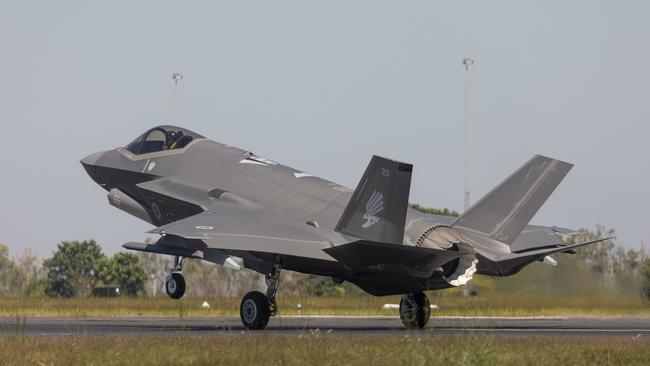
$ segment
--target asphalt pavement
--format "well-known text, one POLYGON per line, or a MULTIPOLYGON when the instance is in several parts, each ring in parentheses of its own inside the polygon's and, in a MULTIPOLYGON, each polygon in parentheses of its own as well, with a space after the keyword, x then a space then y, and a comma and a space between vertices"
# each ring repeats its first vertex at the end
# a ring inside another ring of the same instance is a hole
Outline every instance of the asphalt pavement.
MULTIPOLYGON (((331 335, 369 335, 378 336, 407 334, 398 317, 303 317, 273 317, 265 331, 246 332, 238 317, 111 317, 95 318, 35 317, 8 317, 0 318, 0 336, 42 336, 49 337, 83 335, 93 336, 114 335, 146 335, 185 334, 195 336, 220 336, 249 334, 284 335, 298 334, 317 331, 331 335)), ((607 337, 617 336, 650 337, 650 317, 438 317, 434 316, 422 332, 443 335, 477 333, 500 335, 590 336, 607 337)))

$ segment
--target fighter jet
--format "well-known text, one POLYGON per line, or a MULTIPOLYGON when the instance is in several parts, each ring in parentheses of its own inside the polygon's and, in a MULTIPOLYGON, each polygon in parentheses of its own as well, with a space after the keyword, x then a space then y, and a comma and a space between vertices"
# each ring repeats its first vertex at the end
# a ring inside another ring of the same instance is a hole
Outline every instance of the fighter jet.
POLYGON ((154 244, 132 242, 122 245, 128 249, 173 256, 176 260, 165 281, 166 294, 175 299, 182 297, 185 289, 182 267, 184 258, 196 258, 234 268, 244 267, 266 276, 267 292, 251 291, 243 297, 240 307, 241 320, 245 328, 253 330, 263 329, 277 312, 276 294, 282 269, 330 277, 336 284, 348 280, 372 295, 401 295, 399 316, 406 328, 423 328, 430 319, 429 301, 424 291, 467 285, 476 273, 493 276, 510 276, 536 260, 556 264, 550 254, 573 253, 575 248, 607 239, 568 245, 562 239, 571 232, 567 229, 528 225, 531 219, 572 167, 569 163, 543 156, 535 156, 458 218, 425 214, 408 207, 413 165, 377 156, 372 157, 358 185, 354 190, 233 146, 216 142, 187 129, 171 126, 158 126, 147 131, 126 146, 92 154, 80 161, 93 180, 107 191, 109 204, 156 226, 150 232, 161 236, 154 244))

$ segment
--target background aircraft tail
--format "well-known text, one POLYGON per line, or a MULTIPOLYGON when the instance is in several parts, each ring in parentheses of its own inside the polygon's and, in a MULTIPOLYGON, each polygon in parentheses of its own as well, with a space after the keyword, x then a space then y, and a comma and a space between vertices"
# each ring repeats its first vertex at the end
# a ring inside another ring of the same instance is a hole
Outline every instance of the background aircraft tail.
POLYGON ((354 192, 335 229, 341 233, 376 242, 402 244, 404 236, 404 229, 408 204, 412 169, 412 165, 387 159, 377 156, 373 156, 362 178, 354 192))
POLYGON ((453 228, 481 234, 509 245, 515 241, 525 227, 573 166, 569 163, 538 155, 526 163, 498 186, 471 207, 452 223, 453 228))

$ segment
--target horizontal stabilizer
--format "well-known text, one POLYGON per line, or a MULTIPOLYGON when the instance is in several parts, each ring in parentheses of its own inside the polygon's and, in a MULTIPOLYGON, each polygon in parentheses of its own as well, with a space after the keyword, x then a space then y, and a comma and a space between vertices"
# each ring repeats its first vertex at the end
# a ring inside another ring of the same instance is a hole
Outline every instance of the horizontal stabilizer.
POLYGON ((565 239, 571 237, 572 230, 562 228, 531 225, 528 225, 510 246, 510 250, 513 252, 521 252, 535 249, 550 248, 562 245, 565 245, 565 239))
POLYGON ((607 237, 585 242, 562 246, 554 248, 537 250, 534 250, 527 252, 520 253, 520 255, 529 255, 536 254, 545 256, 556 253, 570 251, 576 248, 588 245, 596 244, 598 243, 616 238, 613 236, 611 237, 607 237))
POLYGON ((553 248, 534 250, 526 252, 510 254, 493 262, 494 268, 493 270, 495 275, 508 276, 518 272, 527 265, 535 261, 542 260, 549 255, 560 252, 571 252, 576 248, 601 242, 613 239, 615 237, 607 237, 591 241, 553 248))
POLYGON ((460 257, 463 253, 456 251, 419 247, 397 244, 366 241, 362 240, 329 248, 322 250, 340 262, 348 269, 354 271, 362 271, 380 267, 384 270, 393 270, 397 272, 410 274, 421 278, 431 276, 436 269, 453 260, 460 257))

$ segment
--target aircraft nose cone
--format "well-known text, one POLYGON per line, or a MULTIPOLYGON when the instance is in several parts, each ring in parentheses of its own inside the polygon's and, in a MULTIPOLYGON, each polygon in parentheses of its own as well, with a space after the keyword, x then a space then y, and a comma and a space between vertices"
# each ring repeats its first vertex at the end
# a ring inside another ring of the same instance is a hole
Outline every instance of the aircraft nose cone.
POLYGON ((97 152, 89 155, 84 158, 80 161, 84 166, 91 166, 95 165, 98 159, 102 156, 104 152, 103 151, 101 152, 97 152))
POLYGON ((104 178, 101 174, 101 169, 97 166, 97 162, 105 152, 100 152, 94 153, 87 156, 80 161, 87 173, 96 183, 105 188, 106 188, 106 183, 104 178))

